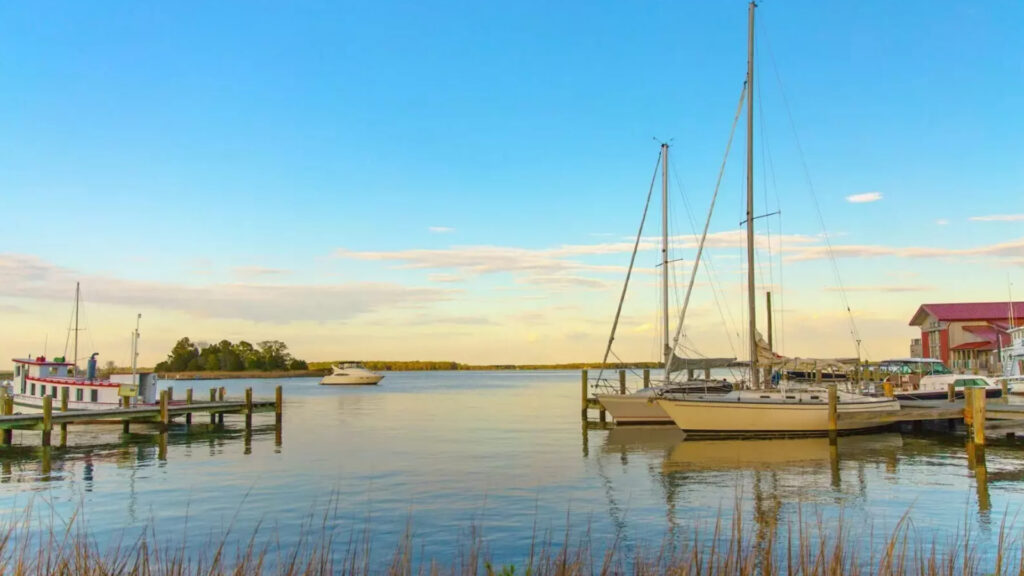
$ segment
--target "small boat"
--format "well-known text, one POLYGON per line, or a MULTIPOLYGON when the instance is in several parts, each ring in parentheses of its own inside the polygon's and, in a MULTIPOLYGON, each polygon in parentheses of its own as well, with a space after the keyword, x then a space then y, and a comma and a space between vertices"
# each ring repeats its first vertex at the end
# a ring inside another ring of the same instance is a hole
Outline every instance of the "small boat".
POLYGON ((332 366, 332 373, 322 378, 320 385, 374 385, 380 382, 384 377, 384 375, 373 372, 367 369, 358 363, 340 363, 332 366))
POLYGON ((993 378, 975 374, 954 374, 941 360, 929 358, 903 358, 883 361, 879 366, 882 371, 888 373, 887 379, 894 384, 894 397, 898 399, 915 400, 925 400, 946 399, 948 395, 948 384, 954 384, 956 398, 964 398, 964 387, 984 387, 988 398, 998 398, 1002 396, 1002 386, 993 378))

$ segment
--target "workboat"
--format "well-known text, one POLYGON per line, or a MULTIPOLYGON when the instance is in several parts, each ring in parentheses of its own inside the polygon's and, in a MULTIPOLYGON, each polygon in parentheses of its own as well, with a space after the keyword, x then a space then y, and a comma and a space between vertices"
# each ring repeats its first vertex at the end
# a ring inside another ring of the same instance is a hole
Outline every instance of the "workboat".
POLYGON ((356 363, 340 363, 332 366, 332 373, 323 377, 319 384, 324 385, 375 385, 383 379, 384 375, 373 372, 367 369, 360 364, 356 363))
POLYGON ((994 378, 975 374, 955 374, 940 360, 929 358, 904 358, 886 360, 880 363, 879 368, 887 374, 886 379, 893 384, 893 396, 898 399, 921 400, 944 399, 948 397, 948 386, 953 383, 956 398, 964 398, 964 387, 984 387, 987 398, 999 398, 1002 394, 1001 384, 994 378))
POLYGON ((69 410, 99 410, 116 408, 120 406, 156 405, 157 379, 155 374, 136 372, 137 349, 139 333, 137 324, 132 336, 132 374, 113 375, 109 378, 99 378, 97 372, 97 352, 89 356, 85 373, 80 373, 75 360, 78 355, 78 326, 80 287, 76 284, 75 302, 73 311, 74 325, 73 358, 60 356, 49 359, 44 355, 14 358, 13 380, 5 384, 6 393, 11 397, 16 408, 42 409, 45 397, 50 396, 54 409, 59 409, 64 389, 67 393, 69 410))

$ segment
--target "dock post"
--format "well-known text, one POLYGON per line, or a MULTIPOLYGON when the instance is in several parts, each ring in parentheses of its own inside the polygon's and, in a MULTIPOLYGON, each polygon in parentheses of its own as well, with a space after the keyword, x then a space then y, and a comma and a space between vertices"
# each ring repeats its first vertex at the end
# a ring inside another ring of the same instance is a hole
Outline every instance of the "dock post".
POLYGON ((588 382, 588 370, 584 368, 581 373, 581 419, 585 421, 588 416, 588 392, 587 388, 588 382))
POLYGON ((252 387, 247 387, 245 391, 245 426, 246 430, 250 430, 252 425, 252 411, 253 407, 252 398, 252 387))
MULTIPOLYGON (((215 388, 210 388, 209 393, 209 400, 211 403, 216 402, 217 396, 216 398, 217 392, 215 388)), ((213 411, 210 414, 210 425, 213 426, 216 424, 216 415, 213 411)))
POLYGON ((1009 389, 1007 380, 1001 380, 1001 402, 1005 404, 1009 404, 1009 389))
MULTIPOLYGON (((218 389, 218 393, 219 401, 224 402, 226 398, 226 388, 222 386, 218 389)), ((223 411, 217 415, 217 423, 223 427, 224 421, 224 416, 223 411)))
POLYGON ((52 396, 48 395, 43 397, 43 410, 42 433, 42 446, 50 446, 51 442, 52 420, 52 396))
MULTIPOLYGON (((974 397, 972 393, 972 388, 964 386, 964 398, 963 419, 965 426, 969 427, 973 425, 974 408, 973 410, 974 397)), ((970 433, 970 428, 967 432, 970 433)))
MULTIPOLYGON (((13 397, 9 395, 5 394, 2 400, 2 413, 5 415, 9 415, 13 414, 13 397)), ((11 445, 13 441, 13 429, 8 428, 3 430, 2 437, 3 444, 7 446, 11 445)))
POLYGON ((968 389, 973 398, 972 402, 973 422, 973 440, 975 445, 981 447, 985 446, 985 437, 984 433, 986 416, 986 403, 985 396, 986 392, 984 388, 973 387, 968 389))
POLYGON ((650 369, 646 367, 643 371, 643 388, 650 388, 650 369))
POLYGON ((619 373, 619 391, 620 395, 626 395, 626 370, 620 368, 619 373))
POLYGON ((835 443, 837 438, 838 430, 838 401, 837 384, 833 382, 828 384, 828 430, 830 443, 835 443))
POLYGON ((886 379, 883 384, 884 394, 886 397, 891 398, 894 396, 894 388, 893 384, 890 380, 886 379))
MULTIPOLYGON (((815 373, 815 384, 820 387, 822 384, 822 372, 821 370, 816 368, 814 371, 815 373)), ((830 390, 832 389, 830 385, 830 390)))
MULTIPOLYGON (((947 398, 948 402, 955 402, 955 387, 954 383, 948 383, 947 386, 947 398)), ((966 396, 965 401, 966 403, 966 396)))
POLYGON ((160 425, 161 431, 166 431, 169 424, 169 419, 168 404, 169 394, 167 390, 163 390, 160 394, 159 404, 160 412, 159 419, 160 417, 160 425))
POLYGON ((710 367, 705 367, 704 370, 704 379, 709 381, 710 379, 711 381, 711 371, 710 367))
MULTIPOLYGON (((190 406, 193 402, 193 390, 191 387, 186 389, 186 404, 190 406)), ((191 426, 192 420, 192 412, 187 412, 186 415, 186 426, 191 426)))
POLYGON ((283 409, 283 387, 279 384, 275 389, 275 424, 279 429, 282 423, 283 409))
MULTIPOLYGON (((60 411, 65 413, 68 409, 69 393, 69 388, 65 386, 61 388, 61 396, 60 411)), ((60 444, 63 448, 67 443, 67 424, 62 422, 60 425, 60 444)))

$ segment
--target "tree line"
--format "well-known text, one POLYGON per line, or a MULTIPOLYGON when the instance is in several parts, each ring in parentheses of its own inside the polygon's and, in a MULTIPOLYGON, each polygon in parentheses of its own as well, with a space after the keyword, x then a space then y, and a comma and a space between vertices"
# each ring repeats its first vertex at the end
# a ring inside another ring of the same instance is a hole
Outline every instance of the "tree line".
MULTIPOLYGON (((452 361, 362 361, 361 364, 366 368, 373 371, 412 371, 459 370, 463 371, 474 370, 528 370, 600 368, 610 369, 631 368, 658 368, 664 365, 659 362, 606 363, 602 366, 601 362, 579 363, 547 364, 527 364, 523 365, 507 364, 477 365, 465 364, 452 361)), ((328 370, 334 364, 339 364, 347 361, 335 362, 309 362, 309 368, 313 370, 328 370)))
POLYGON ((159 363, 154 368, 155 372, 246 371, 272 371, 307 370, 309 365, 303 360, 294 358, 289 352, 285 343, 275 340, 260 341, 255 345, 243 340, 236 344, 225 339, 216 344, 209 344, 193 342, 187 337, 183 337, 173 347, 166 360, 159 363))

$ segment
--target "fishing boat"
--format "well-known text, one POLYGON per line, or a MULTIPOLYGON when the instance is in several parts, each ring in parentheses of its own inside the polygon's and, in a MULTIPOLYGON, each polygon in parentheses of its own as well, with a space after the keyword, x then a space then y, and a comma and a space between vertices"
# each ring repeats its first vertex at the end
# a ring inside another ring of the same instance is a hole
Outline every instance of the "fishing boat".
POLYGON ((332 368, 332 373, 323 377, 320 382, 321 385, 374 385, 380 382, 384 377, 384 375, 373 372, 367 369, 358 363, 349 362, 333 365, 332 368))
POLYGON ((137 346, 139 334, 138 323, 132 337, 132 373, 109 378, 99 378, 97 371, 97 353, 92 353, 87 360, 87 368, 84 374, 77 369, 80 295, 80 286, 76 283, 74 311, 74 343, 72 359, 61 356, 48 359, 45 355, 14 358, 13 380, 6 385, 6 393, 11 396, 16 407, 31 409, 42 409, 45 398, 49 396, 53 404, 58 407, 63 393, 67 390, 69 410, 100 410, 127 406, 155 405, 157 383, 156 374, 136 372, 137 346))
MULTIPOLYGON (((748 336, 750 355, 747 384, 749 389, 735 390, 725 394, 701 394, 678 398, 661 398, 655 401, 686 434, 705 435, 731 434, 780 435, 796 434, 805 435, 826 434, 829 430, 829 410, 828 395, 825 389, 798 388, 782 385, 776 389, 768 389, 769 383, 761 383, 761 369, 772 367, 772 361, 764 362, 757 329, 755 300, 754 199, 753 189, 754 63, 754 28, 755 2, 750 2, 748 12, 748 63, 744 95, 747 106, 746 177, 746 217, 748 336)), ((884 413, 899 410, 899 401, 893 398, 868 396, 846 392, 837 392, 838 429, 845 431, 877 427, 870 419, 843 420, 842 415, 849 413, 884 413)))

